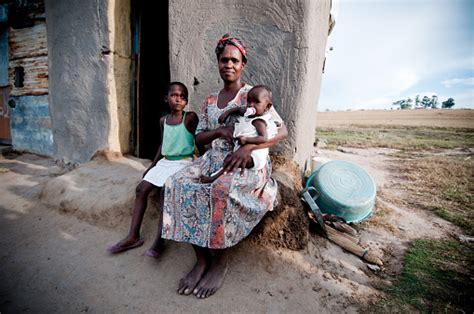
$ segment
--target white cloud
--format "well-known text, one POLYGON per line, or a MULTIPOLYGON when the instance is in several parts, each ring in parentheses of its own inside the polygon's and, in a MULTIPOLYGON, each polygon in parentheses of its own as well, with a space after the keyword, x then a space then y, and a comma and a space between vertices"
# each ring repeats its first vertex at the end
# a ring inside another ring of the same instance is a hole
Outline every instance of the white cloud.
POLYGON ((438 96, 438 93, 431 91, 425 91, 423 92, 419 92, 415 93, 412 95, 406 96, 414 99, 415 99, 416 95, 419 95, 421 100, 424 96, 426 96, 430 98, 434 95, 438 96))
POLYGON ((404 68, 406 69, 400 68, 389 68, 391 72, 387 72, 389 77, 385 79, 389 85, 390 91, 386 96, 393 95, 398 95, 402 93, 415 85, 419 81, 417 74, 414 69, 404 68))
POLYGON ((449 88, 456 85, 461 85, 474 86, 474 77, 469 77, 471 78, 456 78, 442 81, 441 83, 446 87, 449 88))
MULTIPOLYGON (((465 70, 474 70, 474 56, 467 55, 466 57, 464 53, 460 53, 454 57, 447 58, 443 58, 443 62, 436 64, 436 67, 432 68, 430 73, 432 74, 450 72, 448 71, 465 70)), ((467 54, 471 54, 471 50, 470 48, 467 54)))
POLYGON ((360 96, 355 98, 353 105, 355 109, 361 109, 365 108, 369 109, 386 108, 395 101, 403 98, 403 93, 415 85, 418 81, 417 75, 413 69, 394 67, 386 67, 383 69, 388 71, 383 80, 377 78, 373 79, 370 85, 373 92, 370 94, 377 97, 368 97, 364 94, 365 98, 360 95, 353 95, 356 96, 360 96))
POLYGON ((359 109, 389 108, 394 101, 414 97, 419 94, 421 98, 439 94, 439 101, 447 100, 441 94, 449 95, 456 100, 456 108, 462 102, 474 108, 474 102, 468 91, 474 86, 474 77, 462 78, 473 75, 465 72, 474 69, 474 58, 470 39, 473 34, 469 15, 465 7, 473 8, 472 3, 467 0, 453 2, 433 0, 415 1, 413 5, 405 5, 404 2, 377 0, 343 0, 340 4, 339 16, 335 28, 328 41, 328 46, 333 46, 334 50, 329 53, 321 87, 320 108, 333 110, 346 108, 359 109), (456 17, 456 19, 445 19, 447 15, 456 17), (465 93, 456 99, 455 93, 465 93), (446 90, 450 86, 455 88, 446 90))
POLYGON ((430 91, 424 91, 411 94, 413 93, 408 94, 398 93, 396 94, 390 93, 385 96, 381 97, 362 99, 355 102, 353 109, 357 110, 360 109, 385 109, 390 107, 388 106, 392 106, 393 102, 403 99, 411 98, 414 102, 416 95, 419 95, 420 102, 425 95, 430 98, 434 95, 438 96, 436 92, 430 91))
POLYGON ((364 109, 381 109, 386 108, 393 103, 393 102, 392 98, 388 97, 378 97, 376 98, 368 99, 364 99, 357 102, 354 108, 355 110, 364 109))

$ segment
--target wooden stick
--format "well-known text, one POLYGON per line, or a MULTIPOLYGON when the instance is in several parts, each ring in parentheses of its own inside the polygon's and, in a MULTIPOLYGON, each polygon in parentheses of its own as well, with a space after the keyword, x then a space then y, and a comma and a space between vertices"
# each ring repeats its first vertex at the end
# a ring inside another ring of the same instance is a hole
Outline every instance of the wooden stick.
POLYGON ((326 226, 329 239, 346 250, 358 256, 371 263, 381 266, 383 266, 383 262, 374 254, 367 249, 362 248, 361 246, 355 243, 346 237, 342 233, 327 225, 326 226))

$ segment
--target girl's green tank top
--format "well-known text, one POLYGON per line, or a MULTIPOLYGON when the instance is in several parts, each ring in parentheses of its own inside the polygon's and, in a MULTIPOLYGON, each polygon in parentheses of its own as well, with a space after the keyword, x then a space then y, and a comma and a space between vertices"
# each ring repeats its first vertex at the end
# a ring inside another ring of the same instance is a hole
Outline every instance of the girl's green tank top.
POLYGON ((176 125, 168 125, 167 120, 168 116, 166 116, 164 123, 164 130, 162 147, 161 154, 167 159, 171 160, 175 160, 192 157, 194 152, 194 135, 187 130, 184 123, 186 114, 185 112, 182 119, 181 123, 176 125))

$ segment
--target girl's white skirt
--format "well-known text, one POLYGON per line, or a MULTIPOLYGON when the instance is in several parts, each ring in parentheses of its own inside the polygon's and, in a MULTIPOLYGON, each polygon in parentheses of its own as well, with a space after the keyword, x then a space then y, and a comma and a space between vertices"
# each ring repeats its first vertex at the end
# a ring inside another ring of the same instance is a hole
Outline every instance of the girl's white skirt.
POLYGON ((169 177, 185 167, 191 164, 193 159, 189 158, 178 160, 168 160, 162 157, 153 168, 149 170, 143 179, 149 182, 158 187, 162 187, 167 179, 169 177))

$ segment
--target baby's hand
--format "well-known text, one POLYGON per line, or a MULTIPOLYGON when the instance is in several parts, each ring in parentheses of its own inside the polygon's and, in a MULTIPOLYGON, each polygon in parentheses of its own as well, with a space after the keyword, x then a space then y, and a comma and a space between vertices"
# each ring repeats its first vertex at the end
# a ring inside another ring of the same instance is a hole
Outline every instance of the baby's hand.
POLYGON ((239 144, 243 146, 244 145, 247 143, 247 138, 243 136, 239 136, 238 139, 239 144))
POLYGON ((218 123, 220 124, 224 124, 226 120, 227 116, 224 112, 223 114, 220 115, 218 119, 218 123))

